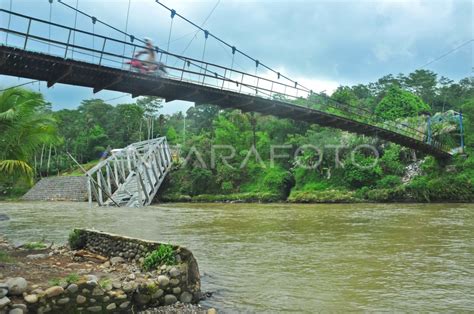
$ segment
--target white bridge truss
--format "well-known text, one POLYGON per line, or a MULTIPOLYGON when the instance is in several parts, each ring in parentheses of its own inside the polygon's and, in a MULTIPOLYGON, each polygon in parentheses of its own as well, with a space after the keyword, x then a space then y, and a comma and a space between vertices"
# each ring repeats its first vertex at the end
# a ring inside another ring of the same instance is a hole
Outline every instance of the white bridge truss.
POLYGON ((134 143, 122 149, 115 149, 111 151, 111 156, 106 159, 101 161, 87 172, 88 182, 88 193, 89 205, 95 199, 100 206, 140 207, 149 205, 155 196, 171 167, 172 161, 170 150, 165 136, 155 139, 134 143))

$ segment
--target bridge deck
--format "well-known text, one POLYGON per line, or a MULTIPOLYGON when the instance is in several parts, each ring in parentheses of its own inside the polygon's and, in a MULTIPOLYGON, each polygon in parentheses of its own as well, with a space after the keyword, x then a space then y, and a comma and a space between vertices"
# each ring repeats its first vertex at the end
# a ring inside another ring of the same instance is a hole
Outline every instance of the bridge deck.
POLYGON ((225 108, 232 108, 272 115, 278 117, 313 123, 323 126, 332 127, 359 134, 378 137, 434 156, 441 159, 447 159, 451 157, 449 153, 422 141, 379 127, 321 111, 291 104, 283 101, 274 100, 194 83, 136 73, 128 71, 49 55, 0 45, 0 74, 34 79, 48 82, 48 86, 59 83, 93 88, 95 93, 103 89, 129 93, 133 96, 156 96, 165 98, 167 101, 182 100, 198 103, 212 104, 225 108))

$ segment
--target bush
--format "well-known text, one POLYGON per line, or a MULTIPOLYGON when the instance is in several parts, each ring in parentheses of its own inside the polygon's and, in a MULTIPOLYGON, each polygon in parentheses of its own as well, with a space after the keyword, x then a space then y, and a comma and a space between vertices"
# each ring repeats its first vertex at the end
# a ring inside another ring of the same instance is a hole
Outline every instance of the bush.
POLYGON ((172 265, 176 264, 176 260, 174 250, 172 246, 165 244, 161 244, 159 249, 153 251, 146 256, 143 263, 143 268, 148 271, 156 268, 161 265, 172 265))
POLYGON ((281 195, 269 192, 247 192, 245 193, 237 193, 222 195, 217 195, 203 194, 192 197, 192 202, 274 202, 282 200, 281 195))
POLYGON ((387 175, 377 182, 377 187, 381 189, 385 189, 394 188, 401 185, 401 178, 397 176, 393 175, 387 175))
POLYGON ((350 191, 330 190, 324 191, 314 191, 310 192, 300 191, 292 191, 288 199, 288 202, 295 203, 350 203, 359 201, 354 197, 355 193, 350 191))
POLYGON ((381 189, 376 189, 370 190, 366 192, 366 198, 371 201, 376 202, 383 202, 406 201, 412 201, 411 196, 406 194, 405 187, 401 186, 397 188, 381 189))
POLYGON ((72 250, 78 250, 84 248, 85 244, 85 238, 81 231, 76 229, 69 234, 69 236, 68 241, 69 245, 72 250))

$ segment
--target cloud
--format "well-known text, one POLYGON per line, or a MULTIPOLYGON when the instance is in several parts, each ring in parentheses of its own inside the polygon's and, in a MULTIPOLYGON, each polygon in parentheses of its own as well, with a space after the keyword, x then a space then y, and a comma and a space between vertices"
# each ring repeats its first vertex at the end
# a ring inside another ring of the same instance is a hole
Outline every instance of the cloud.
MULTIPOLYGON (((293 1, 262 1, 232 0, 220 1, 212 15, 207 17, 218 1, 184 1, 159 0, 200 25, 208 18, 203 27, 265 64, 282 72, 309 86, 330 90, 340 85, 367 83, 387 74, 408 73, 472 37, 472 5, 470 0, 358 1, 354 0, 328 1, 297 0, 293 1)), ((132 0, 128 22, 128 31, 140 37, 152 37, 161 48, 167 49, 171 21, 170 14, 152 0, 132 0)), ((175 16, 172 27, 170 51, 199 59, 203 57, 204 35, 175 16)), ((121 29, 126 27, 128 0, 79 0, 79 8, 121 29)), ((472 44, 430 65, 430 69, 444 76, 457 80, 470 74, 472 63, 472 44)), ((205 60, 231 67, 232 61, 231 49, 210 38, 206 43, 205 60)), ((49 3, 32 0, 13 1, 14 10, 45 19, 49 19, 49 3)), ((54 1, 52 18, 56 22, 72 26, 75 20, 75 13, 54 1)), ((46 93, 54 100, 63 99, 62 103, 77 104, 83 96, 95 96, 80 89, 67 89, 69 100, 63 95, 56 97, 59 87, 46 93)), ((77 25, 86 30, 123 39, 122 35, 98 24, 93 28, 90 19, 78 16, 77 25)), ((233 68, 254 73, 255 63, 237 54, 234 58, 233 68)), ((0 0, 1 8, 8 8, 10 0, 0 0)), ((75 6, 76 0, 62 0, 75 6)), ((5 26, 6 19, 0 19, 0 25, 5 26)), ((121 94, 111 93, 109 99, 121 94)))

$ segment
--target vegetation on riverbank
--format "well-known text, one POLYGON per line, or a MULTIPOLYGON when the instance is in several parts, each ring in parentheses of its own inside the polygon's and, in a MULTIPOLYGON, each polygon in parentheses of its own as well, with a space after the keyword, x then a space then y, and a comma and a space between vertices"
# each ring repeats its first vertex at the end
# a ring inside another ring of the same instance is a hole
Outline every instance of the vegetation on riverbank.
MULTIPOLYGON (((179 158, 158 196, 162 201, 224 202, 350 202, 369 201, 380 202, 403 201, 423 202, 446 201, 474 201, 474 157, 461 156, 448 163, 441 163, 433 158, 375 137, 366 137, 316 125, 236 110, 223 110, 211 105, 201 105, 190 108, 184 116, 181 112, 170 115, 160 114, 161 100, 148 97, 141 98, 135 103, 112 106, 99 99, 84 100, 76 110, 65 109, 53 112, 38 93, 19 90, 19 97, 2 94, 0 109, 0 128, 8 130, 8 141, 0 141, 1 151, 0 159, 3 165, 10 164, 9 160, 18 160, 22 166, 1 166, 0 193, 3 197, 19 194, 31 185, 31 178, 57 174, 78 175, 81 173, 65 153, 69 151, 82 163, 91 167, 107 147, 123 147, 133 142, 165 134, 179 158), (31 114, 40 115, 42 119, 22 118, 29 124, 40 123, 49 131, 35 137, 32 126, 29 149, 16 152, 13 138, 27 126, 23 123, 11 127, 14 117, 8 110, 26 107, 31 114), (421 167, 414 177, 407 177, 407 167, 413 164, 415 160, 423 160, 421 167), (379 153, 378 159, 371 147, 379 153)), ((336 102, 360 107, 374 114, 365 116, 365 121, 387 127, 389 121, 410 127, 427 138, 428 113, 431 115, 432 139, 447 143, 452 149, 460 145, 459 113, 462 109, 464 117, 465 150, 468 155, 474 153, 474 80, 468 78, 455 82, 425 70, 418 70, 408 75, 386 76, 373 83, 339 87, 330 97, 316 95, 294 101, 300 105, 344 115, 330 104, 336 102)))

